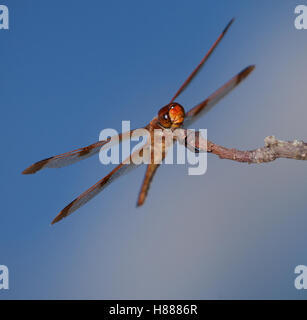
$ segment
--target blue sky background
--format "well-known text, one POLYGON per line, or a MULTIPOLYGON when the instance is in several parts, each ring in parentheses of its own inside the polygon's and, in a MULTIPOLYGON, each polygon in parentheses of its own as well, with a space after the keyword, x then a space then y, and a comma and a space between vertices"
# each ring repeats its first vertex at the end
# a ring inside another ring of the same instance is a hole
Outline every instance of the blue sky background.
POLYGON ((197 79, 178 100, 187 109, 193 106, 247 65, 256 64, 256 70, 244 83, 195 124, 195 128, 208 128, 208 139, 225 146, 250 149, 263 145, 263 139, 268 135, 275 135, 281 139, 307 139, 307 101, 306 78, 307 31, 294 29, 294 7, 307 1, 214 0, 202 1, 71 1, 6 0, 0 3, 8 5, 10 12, 10 31, 0 30, 1 56, 1 169, 0 264, 7 265, 10 271, 10 290, 0 290, 0 299, 48 299, 52 298, 87 299, 239 299, 274 298, 306 299, 307 291, 294 289, 294 267, 300 264, 307 264, 307 246, 306 163, 284 159, 261 165, 247 165, 219 159, 211 154, 208 158, 208 172, 203 176, 188 176, 187 167, 164 165, 157 172, 144 207, 136 209, 135 205, 145 168, 140 168, 117 181, 84 207, 62 222, 51 227, 50 222, 63 207, 110 171, 112 166, 103 167, 96 157, 66 168, 44 170, 35 175, 23 176, 20 171, 35 161, 97 141, 102 128, 121 129, 121 120, 131 120, 133 127, 143 126, 168 102, 231 18, 236 16, 236 22, 197 79))

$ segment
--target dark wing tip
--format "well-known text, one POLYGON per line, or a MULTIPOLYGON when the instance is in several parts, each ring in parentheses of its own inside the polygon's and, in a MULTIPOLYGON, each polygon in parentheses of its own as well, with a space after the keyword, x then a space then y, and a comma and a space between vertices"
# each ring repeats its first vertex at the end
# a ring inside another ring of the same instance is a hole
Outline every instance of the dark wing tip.
POLYGON ((251 65, 247 67, 240 72, 237 77, 238 77, 237 80, 237 84, 238 84, 243 80, 255 69, 255 65, 251 65))
POLYGON ((52 220, 51 225, 52 225, 58 222, 67 216, 68 215, 63 212, 65 210, 63 210, 52 220))
POLYGON ((145 198, 142 196, 140 196, 137 202, 136 207, 139 207, 143 205, 144 203, 145 198))
POLYGON ((223 31, 223 34, 225 34, 228 30, 235 20, 235 18, 232 18, 223 31))
POLYGON ((33 174, 42 169, 48 162, 51 158, 52 157, 45 159, 37 162, 25 169, 22 173, 23 174, 33 174))
POLYGON ((69 215, 71 213, 70 210, 70 209, 76 200, 73 201, 69 204, 55 217, 51 223, 51 225, 52 225, 58 222, 69 215))

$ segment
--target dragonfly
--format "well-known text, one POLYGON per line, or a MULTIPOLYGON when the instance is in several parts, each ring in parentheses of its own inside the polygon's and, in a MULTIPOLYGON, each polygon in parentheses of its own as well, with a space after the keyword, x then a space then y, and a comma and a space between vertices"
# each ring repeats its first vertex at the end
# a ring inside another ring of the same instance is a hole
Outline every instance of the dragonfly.
MULTIPOLYGON (((196 105, 186 112, 181 104, 175 101, 194 79, 228 31, 234 20, 233 18, 227 25, 210 48, 197 66, 183 83, 167 105, 161 108, 156 116, 144 127, 153 139, 155 129, 170 130, 174 130, 178 128, 188 128, 194 121, 207 112, 239 84, 254 70, 255 66, 251 65, 242 70, 204 100, 196 105)), ((151 182, 158 168, 165 158, 168 147, 163 139, 160 153, 156 148, 150 148, 152 146, 146 144, 134 152, 94 185, 80 195, 70 203, 62 210, 58 214, 53 220, 51 224, 58 222, 72 213, 88 202, 105 188, 109 184, 129 170, 137 166, 132 160, 135 155, 141 156, 144 152, 144 148, 149 148, 149 156, 153 159, 155 156, 155 160, 147 164, 144 178, 142 183, 137 202, 137 206, 141 206, 145 202, 151 182)), ((96 154, 103 148, 109 147, 111 142, 111 137, 87 146, 61 154, 44 159, 33 164, 22 172, 24 174, 33 174, 45 168, 60 168, 80 161, 96 154)), ((117 143, 121 143, 125 139, 129 139, 136 129, 118 135, 117 143)))

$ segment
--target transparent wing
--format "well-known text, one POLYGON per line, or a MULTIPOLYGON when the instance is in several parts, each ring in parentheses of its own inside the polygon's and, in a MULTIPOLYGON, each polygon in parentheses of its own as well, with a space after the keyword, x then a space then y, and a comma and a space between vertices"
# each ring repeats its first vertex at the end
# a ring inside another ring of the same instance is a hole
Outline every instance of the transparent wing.
POLYGON ((137 206, 141 206, 145 202, 148 192, 150 185, 156 171, 160 165, 161 164, 148 164, 147 167, 145 175, 141 188, 138 199, 137 204, 137 206))
POLYGON ((168 139, 166 136, 166 139, 161 139, 160 145, 156 140, 152 138, 152 140, 155 144, 151 146, 150 152, 151 160, 149 164, 147 166, 145 174, 139 194, 137 204, 137 206, 142 206, 145 201, 153 178, 158 168, 166 156, 168 148, 173 144, 173 139, 168 139))
POLYGON ((90 188, 83 193, 75 199, 62 210, 54 219, 51 224, 53 224, 61 220, 69 215, 85 204, 93 198, 112 182, 119 177, 129 172, 134 168, 138 166, 132 162, 132 157, 138 153, 142 152, 142 148, 137 150, 124 161, 116 167, 107 175, 90 188), (129 162, 126 161, 129 159, 129 162))
MULTIPOLYGON (((44 168, 58 168, 70 165, 92 156, 100 151, 103 146, 109 147, 112 138, 106 139, 108 140, 99 141, 88 146, 71 151, 42 160, 37 162, 30 166, 21 173, 26 174, 33 174, 40 170, 44 168)), ((118 140, 119 144, 122 140, 129 138, 130 136, 136 129, 125 133, 118 135, 118 140)))
POLYGON ((205 100, 200 103, 188 111, 185 118, 184 123, 184 127, 186 128, 191 125, 194 121, 206 112, 207 112, 217 103, 231 91, 239 84, 254 70, 255 66, 253 65, 246 68, 239 73, 212 94, 205 100))
POLYGON ((207 61, 209 57, 210 57, 214 50, 223 38, 227 32, 232 23, 233 23, 234 19, 232 19, 227 25, 223 31, 220 35, 206 54, 198 65, 193 71, 190 75, 185 81, 179 89, 171 100, 170 103, 172 103, 187 87, 195 77, 201 69, 206 61, 207 61))

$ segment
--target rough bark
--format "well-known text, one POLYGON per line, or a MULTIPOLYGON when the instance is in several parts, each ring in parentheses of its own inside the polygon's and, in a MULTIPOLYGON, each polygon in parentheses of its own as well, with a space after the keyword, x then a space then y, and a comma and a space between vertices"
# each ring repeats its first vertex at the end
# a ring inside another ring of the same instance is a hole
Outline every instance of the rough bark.
POLYGON ((191 150, 195 152, 205 152, 212 153, 218 156, 222 159, 226 159, 239 162, 254 163, 270 162, 280 158, 285 158, 299 160, 307 160, 307 142, 297 140, 289 141, 278 140, 273 136, 269 136, 264 139, 265 145, 257 149, 244 151, 232 148, 227 148, 214 143, 214 142, 205 139, 198 133, 191 130, 184 130, 182 129, 179 136, 179 142, 184 144, 191 150))

